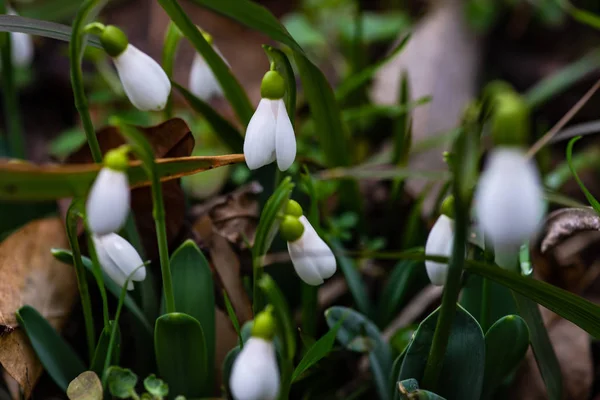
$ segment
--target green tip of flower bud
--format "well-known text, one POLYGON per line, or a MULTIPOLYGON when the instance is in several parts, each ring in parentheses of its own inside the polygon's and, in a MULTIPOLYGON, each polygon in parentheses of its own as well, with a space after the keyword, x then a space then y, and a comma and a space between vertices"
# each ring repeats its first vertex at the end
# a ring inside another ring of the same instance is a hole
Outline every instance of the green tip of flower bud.
POLYGON ((128 167, 128 154, 131 149, 129 145, 124 145, 114 149, 108 151, 105 156, 103 162, 106 167, 118 171, 125 171, 128 167))
POLYGON ((100 36, 100 41, 103 47, 107 53, 112 57, 116 57, 123 53, 129 44, 128 39, 125 33, 119 28, 113 25, 107 25, 100 36))
POLYGON ((521 96, 516 93, 506 92, 497 95, 493 102, 491 121, 491 132, 495 145, 516 146, 522 146, 527 144, 530 130, 530 112, 529 107, 521 96))
POLYGON ((285 209, 285 213, 286 215, 290 215, 298 218, 302 216, 303 214, 303 210, 299 203, 293 200, 289 200, 287 204, 285 209))
POLYGON ((299 239, 303 235, 304 231, 304 225, 300 221, 298 217, 289 214, 284 216, 279 229, 281 235, 285 240, 289 242, 293 242, 299 239))
POLYGON ((261 85, 261 97, 274 100, 283 98, 285 91, 285 83, 283 78, 277 71, 271 70, 266 73, 263 78, 261 85))
POLYGON ((251 333, 253 337, 258 337, 268 341, 272 341, 275 335, 276 331, 276 323, 275 319, 273 315, 273 305, 268 305, 265 310, 261 312, 254 318, 253 325, 251 333))
POLYGON ((454 196, 450 195, 451 196, 446 197, 442 203, 440 207, 440 214, 446 215, 448 217, 452 219, 454 219, 454 196))

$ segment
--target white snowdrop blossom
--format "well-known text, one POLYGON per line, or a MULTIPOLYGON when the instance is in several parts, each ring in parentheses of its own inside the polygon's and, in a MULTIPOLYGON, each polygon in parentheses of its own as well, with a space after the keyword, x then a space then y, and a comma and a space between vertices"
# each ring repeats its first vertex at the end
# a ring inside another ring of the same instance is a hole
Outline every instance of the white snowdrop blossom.
MULTIPOLYGON (((145 267, 138 268, 143 264, 142 259, 133 246, 126 240, 113 232, 102 236, 93 235, 92 238, 97 254, 99 262, 103 269, 110 278, 122 288, 125 284, 126 280, 133 271, 136 270, 130 279, 136 281, 143 281, 146 276, 146 271, 145 267)), ((128 284, 127 290, 133 290, 134 286, 131 280, 128 284)))
MULTIPOLYGON (((27 34, 19 32, 10 32, 11 48, 11 57, 13 66, 20 67, 26 67, 30 65, 33 59, 34 53, 34 48, 31 36, 27 34)), ((18 14, 13 10, 9 8, 7 11, 8 15, 12 15, 17 16, 18 14)))
MULTIPOLYGON (((454 221, 445 214, 440 215, 430 232, 425 247, 425 252, 427 255, 451 257, 454 239, 454 221)), ((448 264, 426 260, 425 263, 427 273, 432 284, 440 286, 445 284, 448 271, 448 264)))
POLYGON ((539 228, 544 214, 543 191, 539 172, 533 162, 528 159, 523 151, 515 148, 502 147, 494 150, 490 155, 485 169, 480 178, 475 195, 475 211, 478 224, 493 245, 496 252, 517 253, 521 244, 528 240, 539 228))
MULTIPOLYGON (((189 88, 192 93, 199 98, 205 101, 209 101, 212 97, 221 97, 223 93, 222 89, 211 68, 200 54, 196 52, 191 68, 189 78, 189 88)), ((229 67, 229 64, 215 45, 213 45, 213 49, 223 60, 229 67)))
POLYGON ((103 235, 119 231, 123 226, 129 213, 130 205, 130 190, 127 175, 124 171, 120 171, 107 167, 103 167, 100 171, 92 186, 86 202, 86 214, 89 228, 95 235, 103 235))
POLYGON ((330 278, 336 271, 336 260, 332 251, 326 243, 320 238, 315 230, 305 216, 300 216, 299 220, 304 227, 304 231, 300 237, 294 241, 288 242, 288 249, 292 263, 297 274, 305 283, 315 286, 322 284, 324 280, 330 278))
POLYGON ((160 65, 152 58, 129 43, 124 51, 113 58, 114 63, 125 92, 132 104, 141 111, 157 111, 165 108, 171 89, 171 84, 167 75, 160 65))
POLYGON ((232 369, 230 379, 230 387, 234 400, 275 400, 278 396, 280 385, 280 377, 277 363, 275 350, 273 342, 262 338, 253 336, 246 341, 243 348, 235 360, 232 369))

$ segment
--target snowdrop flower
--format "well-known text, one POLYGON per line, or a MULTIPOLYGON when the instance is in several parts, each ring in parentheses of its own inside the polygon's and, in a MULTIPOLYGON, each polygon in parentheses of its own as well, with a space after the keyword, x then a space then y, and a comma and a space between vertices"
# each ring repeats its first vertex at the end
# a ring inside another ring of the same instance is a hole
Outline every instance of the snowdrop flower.
MULTIPOLYGON (((26 67, 30 65, 33 59, 33 49, 34 51, 33 42, 31 36, 27 34, 18 32, 10 33, 11 46, 12 62, 13 66, 20 67, 26 67)), ((7 8, 7 14, 16 16, 18 15, 12 8, 7 8)))
POLYGON ((125 92, 132 104, 141 111, 155 111, 164 109, 166 105, 171 89, 171 84, 167 75, 159 64, 149 56, 129 43, 125 33, 117 27, 109 25, 103 28, 100 38, 101 43, 107 53, 112 57, 125 92))
POLYGON ((486 167, 480 178, 475 195, 475 212, 480 227, 493 245, 496 253, 518 253, 521 244, 527 241, 538 229, 544 214, 543 191, 539 173, 535 165, 526 156, 522 151, 516 148, 501 147, 494 150, 489 157, 486 167))
MULTIPOLYGON (((192 93, 199 98, 205 101, 209 101, 211 98, 221 96, 223 95, 223 91, 212 70, 200 54, 196 52, 191 68, 189 78, 189 88, 192 93)), ((229 64, 218 49, 213 43, 212 37, 203 31, 203 35, 207 42, 212 46, 215 51, 223 60, 229 67, 229 64)))
POLYGON ((280 378, 273 339, 275 331, 275 322, 269 306, 266 311, 262 312, 255 318, 252 330, 252 337, 245 342, 243 348, 235 360, 230 374, 230 389, 235 400, 276 400, 280 387, 280 378))
MULTIPOLYGON (((132 245, 126 240, 113 232, 102 236, 93 235, 92 237, 100 265, 110 278, 121 287, 125 285, 126 280, 133 271, 136 270, 131 279, 137 281, 143 281, 146 276, 146 271, 145 267, 137 268, 141 266, 143 262, 140 256, 132 245)), ((133 290, 134 286, 131 280, 127 286, 127 290, 133 290)))
MULTIPOLYGON (((441 214, 432 228, 427 239, 424 252, 428 255, 450 257, 452 253, 454 238, 454 220, 446 215, 441 214)), ((445 284, 448 271, 448 264, 426 260, 425 265, 427 273, 432 284, 437 286, 441 286, 445 284)))
POLYGON ((127 164, 127 152, 129 148, 125 146, 107 152, 104 161, 104 166, 100 171, 93 184, 89 193, 86 204, 86 213, 88 226, 92 233, 99 235, 103 235, 119 231, 124 224, 129 212, 130 204, 130 190, 126 172, 127 164))
POLYGON ((286 170, 293 164, 296 154, 296 142, 293 128, 284 103, 283 98, 285 91, 285 83, 280 74, 274 70, 270 70, 265 74, 261 86, 261 99, 257 108, 248 125, 244 142, 244 153, 247 165, 251 169, 257 169, 276 160, 278 168, 282 171, 286 170))
POLYGON ((297 202, 290 200, 286 209, 286 213, 280 225, 280 231, 284 239, 288 241, 288 249, 292 263, 297 274, 305 283, 315 286, 322 284, 324 280, 330 278, 336 271, 336 260, 332 251, 329 247, 319 236, 308 220, 302 214, 302 210, 300 206, 297 202))

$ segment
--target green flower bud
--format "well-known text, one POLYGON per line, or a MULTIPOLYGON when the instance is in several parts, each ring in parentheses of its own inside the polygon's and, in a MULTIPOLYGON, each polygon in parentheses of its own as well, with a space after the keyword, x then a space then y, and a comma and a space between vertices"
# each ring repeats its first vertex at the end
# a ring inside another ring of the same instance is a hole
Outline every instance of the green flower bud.
POLYGON ((128 39, 125 33, 119 28, 113 25, 107 25, 104 30, 100 36, 100 41, 103 47, 107 53, 112 57, 116 57, 123 53, 129 44, 128 39))
POLYGON ((254 319, 251 333, 253 337, 258 337, 268 341, 272 341, 275 335, 276 331, 276 323, 275 319, 273 315, 273 305, 268 305, 265 310, 259 313, 254 319))
POLYGON ((446 197, 442 203, 440 207, 440 214, 446 215, 447 216, 452 219, 454 219, 454 196, 450 195, 451 196, 446 197))
POLYGON ((264 98, 275 100, 283 98, 285 91, 285 82, 281 75, 277 71, 271 70, 264 75, 261 85, 261 97, 264 98))
POLYGON ((298 218, 302 216, 303 214, 303 210, 299 203, 293 200, 289 200, 287 204, 285 209, 285 213, 286 215, 290 215, 298 218))
POLYGON ((527 144, 530 130, 530 112, 528 106, 521 96, 516 93, 506 92, 497 95, 493 102, 492 108, 491 125, 491 132, 495 145, 520 146, 527 144))
POLYGON ((293 242, 297 240, 301 237, 304 232, 304 225, 300 222, 299 218, 291 215, 285 215, 280 225, 279 231, 284 239, 289 242, 293 242))
POLYGON ((124 145, 114 149, 108 151, 105 156, 103 162, 106 167, 116 171, 125 171, 128 167, 129 158, 128 160, 128 154, 131 149, 129 145, 124 145))

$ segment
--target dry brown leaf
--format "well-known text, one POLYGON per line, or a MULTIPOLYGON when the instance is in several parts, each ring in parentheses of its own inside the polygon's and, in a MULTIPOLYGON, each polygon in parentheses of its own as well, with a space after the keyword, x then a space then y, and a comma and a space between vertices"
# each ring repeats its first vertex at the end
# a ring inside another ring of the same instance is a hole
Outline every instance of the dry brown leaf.
POLYGON ((67 389, 67 395, 70 400, 102 400, 103 394, 102 384, 98 376, 92 371, 85 371, 75 378, 69 385, 67 389))
POLYGON ((55 260, 50 253, 50 248, 62 248, 69 247, 63 225, 58 217, 32 221, 8 237, 0 245, 0 364, 23 388, 27 398, 43 369, 29 344, 28 339, 17 325, 15 313, 20 307, 26 304, 35 307, 58 331, 62 328, 77 298, 77 285, 74 268, 55 260))

